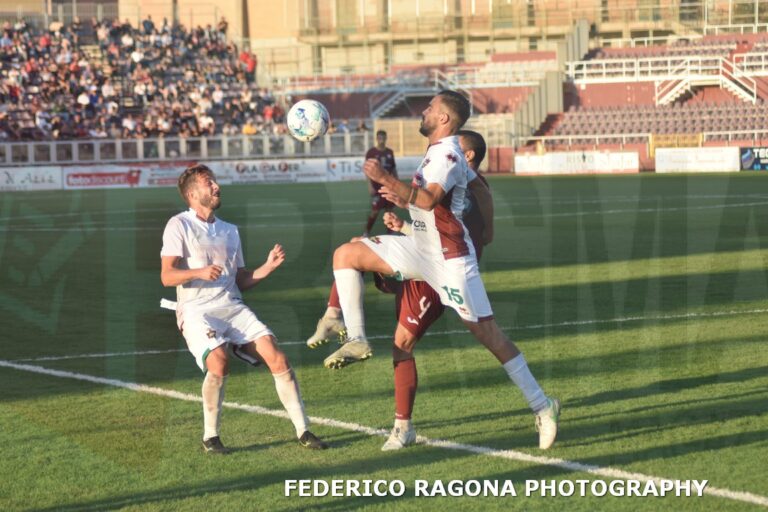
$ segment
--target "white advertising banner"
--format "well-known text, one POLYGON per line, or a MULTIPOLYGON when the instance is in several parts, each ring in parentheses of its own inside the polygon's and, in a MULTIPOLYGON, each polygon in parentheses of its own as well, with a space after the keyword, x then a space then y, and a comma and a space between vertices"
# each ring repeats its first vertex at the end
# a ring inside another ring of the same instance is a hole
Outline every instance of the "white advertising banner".
POLYGON ((48 190, 58 190, 62 189, 62 168, 59 166, 50 166, 52 167, 7 168, 0 170, 0 191, 25 191, 48 190))
POLYGON ((655 150, 656 173, 697 172, 737 172, 741 169, 740 152, 739 147, 702 147, 698 148, 659 148, 655 150))
POLYGON ((570 152, 553 152, 542 154, 521 154, 515 156, 515 174, 526 175, 584 174, 639 173, 639 157, 637 152, 623 151, 619 152, 607 151, 572 151, 570 152))
MULTIPOLYGON (((10 169, 1 171, 0 190, 97 189, 176 186, 178 178, 185 168, 196 162, 186 161, 178 161, 167 163, 144 163, 116 165, 81 165, 62 167, 44 167, 25 169, 10 169)), ((215 173, 221 184, 336 182, 365 179, 362 169, 364 157, 345 157, 341 158, 284 159, 214 161, 206 163, 215 173)), ((397 160, 400 176, 404 178, 412 176, 422 157, 404 157, 397 160)))

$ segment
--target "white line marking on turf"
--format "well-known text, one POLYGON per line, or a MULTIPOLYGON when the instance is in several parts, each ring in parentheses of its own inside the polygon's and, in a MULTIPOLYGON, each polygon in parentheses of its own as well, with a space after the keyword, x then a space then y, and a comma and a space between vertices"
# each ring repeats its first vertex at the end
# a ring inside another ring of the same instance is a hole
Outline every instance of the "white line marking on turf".
MULTIPOLYGON (((700 206, 689 206, 662 208, 639 208, 547 213, 498 215, 493 218, 497 220, 510 220, 532 218, 550 218, 612 214, 627 214, 671 212, 694 210, 704 210, 761 206, 767 206, 767 201, 758 202, 723 204, 700 206)), ((164 226, 159 224, 155 226, 102 226, 91 224, 75 224, 66 226, 60 226, 53 228, 21 228, 9 226, 0 226, 0 232, 59 232, 63 230, 74 231, 79 230, 87 232, 96 231, 162 231, 164 226)), ((243 222, 239 223, 240 227, 251 229, 265 229, 304 228, 314 226, 326 226, 358 225, 360 222, 348 221, 335 221, 330 224, 325 222, 265 223, 251 223, 243 222)), ((353 210, 358 213, 364 210, 353 210)))
MULTIPOLYGON (((768 313, 768 309, 755 309, 751 310, 738 310, 711 312, 645 316, 622 317, 607 319, 595 319, 579 321, 569 321, 546 324, 532 324, 520 326, 501 327, 504 331, 527 330, 586 325, 617 323, 623 323, 639 321, 674 320, 692 318, 710 318, 768 313)), ((127 352, 99 353, 59 356, 48 356, 19 359, 15 362, 29 362, 52 361, 87 358, 97 358, 167 354, 172 353, 187 352, 186 348, 180 349, 154 350, 127 352)), ((436 336, 458 334, 470 334, 466 329, 427 332, 424 336, 436 336)), ((306 341, 279 341, 280 346, 306 345, 306 341)), ((391 338, 392 334, 370 335, 368 340, 387 339, 391 338)))
MULTIPOLYGON (((662 478, 645 474, 629 472, 618 469, 581 463, 558 458, 532 455, 514 450, 499 450, 482 446, 458 443, 418 436, 417 442, 431 447, 461 451, 511 460, 550 466, 616 479, 637 480, 644 482, 653 481, 660 485, 662 478)), ((203 402, 200 396, 162 388, 66 371, 55 370, 33 365, 21 364, 0 360, 0 366, 28 372, 106 385, 126 389, 133 391, 198 403, 203 402)), ((387 437, 390 431, 365 426, 360 424, 313 416, 309 419, 316 424, 362 433, 371 436, 387 437)), ((707 486, 703 493, 713 496, 760 505, 768 506, 768 497, 745 492, 707 486)), ((223 402, 224 407, 288 420, 288 413, 259 406, 230 402, 223 402)))

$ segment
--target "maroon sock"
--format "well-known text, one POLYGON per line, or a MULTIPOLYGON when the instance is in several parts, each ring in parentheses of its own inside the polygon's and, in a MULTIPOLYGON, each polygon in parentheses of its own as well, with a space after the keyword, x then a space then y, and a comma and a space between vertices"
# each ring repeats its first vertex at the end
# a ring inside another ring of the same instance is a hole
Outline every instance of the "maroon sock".
POLYGON ((331 288, 330 292, 327 306, 336 308, 341 309, 340 300, 339 302, 339 297, 335 281, 334 281, 331 288))
POLYGON ((414 402, 418 384, 417 370, 414 358, 405 360, 394 362, 395 404, 396 410, 395 419, 411 419, 414 402))

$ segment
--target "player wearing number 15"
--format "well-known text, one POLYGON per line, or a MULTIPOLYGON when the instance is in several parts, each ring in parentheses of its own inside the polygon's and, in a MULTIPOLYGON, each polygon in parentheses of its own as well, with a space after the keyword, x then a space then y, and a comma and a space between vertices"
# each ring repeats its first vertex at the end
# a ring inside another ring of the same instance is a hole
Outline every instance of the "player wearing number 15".
MULTIPOLYGON (((368 178, 381 184, 383 196, 396 204, 407 205, 413 222, 413 236, 382 236, 344 244, 336 250, 333 261, 334 275, 349 340, 346 345, 357 344, 362 348, 368 346, 364 325, 362 272, 371 271, 404 279, 420 279, 425 281, 438 293, 443 304, 455 310, 471 333, 498 358, 509 377, 520 389, 536 417, 540 448, 547 449, 555 442, 560 406, 558 401, 546 395, 532 374, 522 354, 500 329, 494 317, 479 271, 475 251, 462 218, 467 184, 472 175, 459 145, 457 134, 470 115, 469 102, 461 95, 453 91, 440 91, 423 112, 419 132, 429 139, 429 148, 409 187, 384 171, 377 160, 367 160, 363 168, 368 178)), ((366 355, 371 350, 359 350, 366 355)))

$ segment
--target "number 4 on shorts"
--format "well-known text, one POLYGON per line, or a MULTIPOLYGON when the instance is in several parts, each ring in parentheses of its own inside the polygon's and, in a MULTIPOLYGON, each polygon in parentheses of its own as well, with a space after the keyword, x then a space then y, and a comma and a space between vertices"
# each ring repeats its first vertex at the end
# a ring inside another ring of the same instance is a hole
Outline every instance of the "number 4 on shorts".
POLYGON ((464 300, 459 292, 459 289, 454 288, 450 288, 446 286, 441 286, 448 296, 449 300, 454 302, 459 305, 463 304, 464 300))

